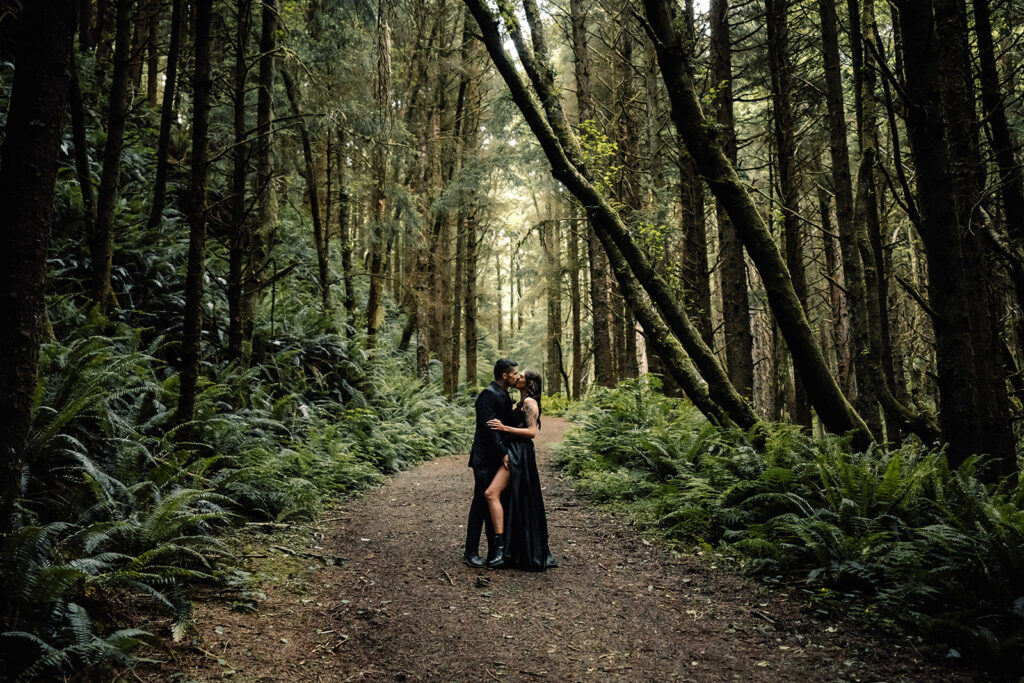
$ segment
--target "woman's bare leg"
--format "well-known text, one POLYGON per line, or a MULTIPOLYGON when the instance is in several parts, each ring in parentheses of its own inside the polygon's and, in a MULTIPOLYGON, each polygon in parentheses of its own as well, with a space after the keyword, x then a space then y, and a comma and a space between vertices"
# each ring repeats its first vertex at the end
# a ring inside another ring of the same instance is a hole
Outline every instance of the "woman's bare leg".
POLYGON ((504 511, 501 502, 500 497, 507 485, 509 480, 509 470, 503 466, 498 470, 484 494, 490 511, 495 534, 504 534, 504 511))

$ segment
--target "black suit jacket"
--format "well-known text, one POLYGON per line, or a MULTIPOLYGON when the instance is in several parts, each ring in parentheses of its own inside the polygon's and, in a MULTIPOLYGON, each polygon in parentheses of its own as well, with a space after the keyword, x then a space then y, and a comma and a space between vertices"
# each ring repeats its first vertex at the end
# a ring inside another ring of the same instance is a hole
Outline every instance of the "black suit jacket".
POLYGON ((496 418, 508 426, 511 418, 512 402, 507 392, 500 387, 496 382, 492 382, 488 387, 481 391, 475 402, 476 425, 474 439, 470 454, 469 467, 500 467, 507 450, 502 433, 491 429, 487 424, 488 420, 496 418))

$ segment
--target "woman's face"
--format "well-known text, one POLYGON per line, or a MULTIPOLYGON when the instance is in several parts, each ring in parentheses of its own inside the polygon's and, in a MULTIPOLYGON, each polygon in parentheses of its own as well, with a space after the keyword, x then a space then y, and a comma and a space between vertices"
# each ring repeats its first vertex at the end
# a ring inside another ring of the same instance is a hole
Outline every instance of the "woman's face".
POLYGON ((515 385, 516 389, 522 390, 526 388, 526 380, 524 374, 520 374, 517 378, 515 385))

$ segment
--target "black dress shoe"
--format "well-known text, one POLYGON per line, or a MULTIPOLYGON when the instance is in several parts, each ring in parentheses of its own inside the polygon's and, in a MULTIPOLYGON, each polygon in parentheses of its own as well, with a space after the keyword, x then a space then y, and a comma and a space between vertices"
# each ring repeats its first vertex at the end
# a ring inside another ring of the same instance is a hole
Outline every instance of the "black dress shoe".
POLYGON ((485 563, 483 559, 476 553, 470 554, 468 553, 464 555, 464 562, 469 566, 475 568, 481 568, 485 567, 485 563))

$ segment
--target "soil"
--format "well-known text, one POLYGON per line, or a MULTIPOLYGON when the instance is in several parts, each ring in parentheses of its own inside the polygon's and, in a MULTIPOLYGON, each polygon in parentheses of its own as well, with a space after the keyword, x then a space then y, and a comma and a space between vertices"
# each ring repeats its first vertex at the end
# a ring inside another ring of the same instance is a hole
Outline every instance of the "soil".
POLYGON ((467 568, 461 561, 472 477, 465 455, 437 459, 390 478, 387 484, 326 513, 316 525, 272 534, 254 526, 248 556, 262 594, 254 613, 234 612, 230 601, 211 597, 196 604, 196 630, 164 655, 163 664, 135 671, 135 679, 278 681, 414 680, 479 681, 588 680, 687 681, 821 681, 974 680, 976 675, 929 660, 908 637, 879 636, 842 620, 813 618, 802 606, 806 596, 755 585, 716 565, 713 557, 672 553, 639 533, 618 516, 597 510, 575 495, 551 465, 551 448, 569 426, 562 419, 546 418, 537 445, 552 547, 561 567, 542 573, 467 568))

